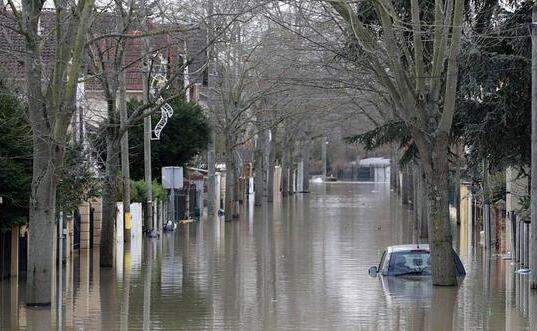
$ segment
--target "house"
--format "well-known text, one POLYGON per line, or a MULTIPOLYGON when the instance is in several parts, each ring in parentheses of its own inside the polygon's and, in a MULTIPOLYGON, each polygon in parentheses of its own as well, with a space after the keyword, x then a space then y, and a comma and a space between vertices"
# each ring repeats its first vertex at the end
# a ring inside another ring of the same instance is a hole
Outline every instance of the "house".
POLYGON ((372 157, 370 158, 363 159, 358 162, 358 180, 364 181, 383 182, 389 182, 390 178, 390 160, 388 159, 377 157, 372 157))
MULTIPOLYGON (((188 100, 197 102, 204 93, 203 89, 207 87, 208 75, 206 68, 207 56, 206 48, 207 42, 207 34, 205 30, 197 26, 162 24, 150 21, 148 43, 153 52, 154 59, 152 68, 156 68, 168 78, 173 77, 177 78, 169 86, 175 90, 185 90, 184 96, 188 100)), ((76 100, 77 110, 72 119, 73 139, 84 140, 87 124, 95 126, 106 117, 107 101, 99 77, 104 72, 95 72, 90 61, 95 61, 96 54, 91 54, 90 50, 98 49, 101 62, 105 65, 111 61, 115 50, 113 38, 105 36, 114 31, 115 22, 113 13, 102 13, 93 21, 94 41, 89 40, 88 54, 79 81, 76 100)), ((11 11, 0 8, 0 33, 4 42, 0 46, 0 71, 3 79, 20 91, 24 90, 24 46, 23 36, 16 32, 17 27, 11 11)), ((126 43, 124 61, 126 77, 126 94, 128 100, 136 99, 141 101, 143 94, 143 72, 144 40, 135 36, 142 35, 140 27, 135 27, 126 43)), ((44 43, 42 59, 46 69, 44 76, 50 75, 55 54, 55 33, 48 33, 55 29, 55 15, 52 10, 43 12, 40 18, 39 28, 43 36, 44 43)))

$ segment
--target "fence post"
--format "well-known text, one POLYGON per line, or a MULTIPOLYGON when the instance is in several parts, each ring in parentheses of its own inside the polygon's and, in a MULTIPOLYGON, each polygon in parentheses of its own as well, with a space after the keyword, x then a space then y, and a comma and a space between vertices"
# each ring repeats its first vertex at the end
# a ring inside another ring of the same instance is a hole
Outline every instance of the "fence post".
POLYGON ((530 266, 530 223, 526 222, 524 222, 524 232, 526 235, 526 237, 524 241, 524 266, 527 268, 531 267, 530 266))
POLYGON ((525 228, 524 223, 521 219, 520 224, 520 228, 522 233, 520 244, 520 266, 522 267, 526 265, 526 236, 528 235, 526 232, 526 226, 525 228))
POLYGON ((96 246, 100 246, 101 233, 102 219, 102 199, 100 198, 95 198, 91 201, 91 205, 94 209, 93 216, 93 245, 96 246))
POLYGON ((73 223, 74 219, 73 215, 67 215, 65 219, 66 225, 66 233, 65 244, 66 248, 65 253, 66 257, 66 261, 70 261, 72 253, 73 241, 73 223))
MULTIPOLYGON (((185 193, 185 211, 186 216, 185 218, 186 220, 190 219, 190 189, 191 185, 190 180, 187 184, 187 189, 185 193)), ((239 198, 238 196, 237 199, 239 198)), ((240 186, 240 183, 239 184, 240 186)))
POLYGON ((520 260, 520 241, 521 235, 519 218, 517 215, 515 218, 516 235, 515 240, 515 262, 517 262, 517 264, 520 260))
POLYGON ((515 223, 516 215, 514 211, 510 211, 512 212, 509 212, 509 219, 511 230, 511 237, 510 239, 511 243, 510 247, 511 251, 511 257, 514 261, 515 259, 516 235, 517 235, 515 223))
POLYGON ((163 227, 163 219, 164 211, 163 204, 163 200, 160 200, 158 205, 160 210, 160 212, 158 214, 158 230, 161 231, 163 227))
POLYGON ((525 255, 525 251, 524 253, 525 245, 525 235, 526 235, 524 226, 522 220, 519 220, 519 226, 521 234, 520 239, 519 247, 520 247, 519 257, 520 265, 521 267, 525 265, 525 259, 524 261, 525 255))
POLYGON ((485 248, 488 254, 492 253, 491 252, 491 233, 490 206, 489 204, 484 204, 483 209, 484 230, 485 238, 485 248))
POLYGON ((526 259, 526 238, 528 235, 528 234, 525 227, 525 222, 521 221, 520 225, 522 230, 522 234, 523 234, 521 238, 522 239, 521 244, 521 266, 526 266, 528 261, 526 259))
POLYGON ((524 264, 524 257, 522 254, 524 250, 524 227, 522 226, 522 222, 519 218, 518 223, 518 231, 520 232, 520 236, 518 238, 518 262, 522 264, 524 264))
POLYGON ((155 229, 157 228, 158 218, 158 207, 157 209, 158 204, 158 200, 155 200, 153 204, 153 214, 152 225, 153 229, 155 229))
POLYGON ((167 199, 163 199, 161 202, 161 210, 162 208, 161 214, 161 222, 160 220, 161 230, 162 228, 162 227, 166 222, 168 218, 168 216, 167 203, 168 203, 167 199))
POLYGON ((80 249, 89 249, 89 243, 90 245, 89 239, 90 231, 89 230, 90 225, 89 214, 89 203, 85 201, 84 200, 79 207, 79 211, 81 220, 80 237, 80 249))

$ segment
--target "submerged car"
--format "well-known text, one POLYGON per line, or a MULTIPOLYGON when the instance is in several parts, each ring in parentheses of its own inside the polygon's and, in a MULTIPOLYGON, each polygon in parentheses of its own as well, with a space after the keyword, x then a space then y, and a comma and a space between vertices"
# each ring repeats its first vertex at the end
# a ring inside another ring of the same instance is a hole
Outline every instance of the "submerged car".
MULTIPOLYGON (((429 245, 425 244, 418 245, 414 244, 412 245, 401 245, 389 246, 382 256, 378 266, 373 266, 369 268, 369 276, 375 276, 379 273, 383 276, 402 276, 406 275, 427 276, 431 276, 431 259, 429 245)), ((463 265, 457 253, 453 249, 452 252, 457 272, 457 276, 464 276, 466 273, 463 265)))

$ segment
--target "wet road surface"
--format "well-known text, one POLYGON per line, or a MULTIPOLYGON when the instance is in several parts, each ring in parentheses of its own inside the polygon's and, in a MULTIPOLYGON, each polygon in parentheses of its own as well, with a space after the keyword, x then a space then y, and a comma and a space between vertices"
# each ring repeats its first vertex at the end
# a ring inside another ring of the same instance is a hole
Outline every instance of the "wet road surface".
POLYGON ((468 274, 458 288, 433 288, 430 282, 368 277, 367 269, 378 262, 384 248, 388 245, 412 242, 411 214, 398 201, 385 184, 347 183, 312 184, 312 193, 297 195, 277 201, 267 207, 246 206, 239 221, 228 223, 215 219, 184 225, 173 233, 164 234, 160 240, 135 240, 125 254, 118 253, 118 267, 107 270, 98 270, 98 252, 82 251, 62 271, 61 305, 54 305, 49 309, 31 309, 24 306, 24 281, 1 280, 1 330, 45 330, 54 329, 77 330, 318 330, 536 330, 537 295, 527 290, 527 276, 515 275, 511 263, 497 256, 484 260, 480 250, 465 244, 459 252, 468 274))

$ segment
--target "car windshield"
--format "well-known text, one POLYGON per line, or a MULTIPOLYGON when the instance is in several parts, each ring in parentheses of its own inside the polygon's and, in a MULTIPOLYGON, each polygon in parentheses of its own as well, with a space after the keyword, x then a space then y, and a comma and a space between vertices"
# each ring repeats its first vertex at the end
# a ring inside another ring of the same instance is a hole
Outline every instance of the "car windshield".
POLYGON ((422 250, 414 250, 408 251, 396 252, 392 253, 390 261, 389 272, 390 275, 417 274, 431 274, 430 260, 430 256, 429 252, 422 250))

